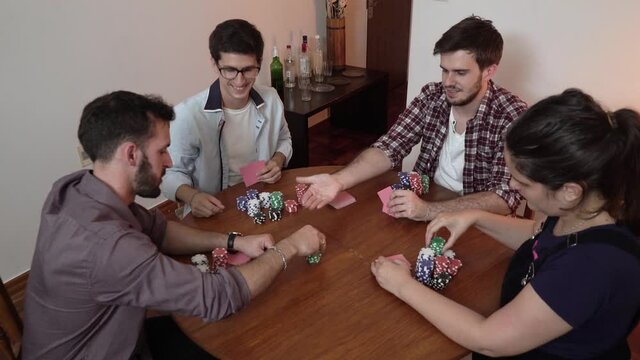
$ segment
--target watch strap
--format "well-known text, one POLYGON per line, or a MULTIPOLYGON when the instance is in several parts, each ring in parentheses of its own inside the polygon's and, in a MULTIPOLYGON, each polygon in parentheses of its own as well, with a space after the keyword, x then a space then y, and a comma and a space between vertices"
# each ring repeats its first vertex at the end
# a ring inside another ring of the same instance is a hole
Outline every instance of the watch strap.
POLYGON ((236 237, 239 236, 243 236, 241 233, 237 232, 230 232, 228 233, 227 246, 227 251, 230 253, 235 253, 238 251, 234 249, 234 245, 236 237))

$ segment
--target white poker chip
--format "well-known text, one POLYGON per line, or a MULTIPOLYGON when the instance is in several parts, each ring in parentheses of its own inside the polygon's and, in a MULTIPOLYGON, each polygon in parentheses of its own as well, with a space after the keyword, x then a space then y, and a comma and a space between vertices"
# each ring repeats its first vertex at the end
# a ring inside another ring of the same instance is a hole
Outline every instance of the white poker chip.
POLYGON ((196 265, 197 269, 201 272, 204 273, 208 273, 209 271, 209 265, 207 264, 198 264, 200 265, 196 265))
POLYGON ((455 258, 455 254, 456 255, 454 251, 450 249, 446 251, 445 251, 443 255, 450 259, 451 259, 455 258))
POLYGON ((424 247, 420 250, 419 255, 425 258, 429 257, 433 257, 435 256, 435 252, 433 249, 425 247, 424 247))
POLYGON ((191 257, 191 261, 194 265, 207 264, 208 266, 208 260, 206 255, 202 254, 196 254, 191 257))

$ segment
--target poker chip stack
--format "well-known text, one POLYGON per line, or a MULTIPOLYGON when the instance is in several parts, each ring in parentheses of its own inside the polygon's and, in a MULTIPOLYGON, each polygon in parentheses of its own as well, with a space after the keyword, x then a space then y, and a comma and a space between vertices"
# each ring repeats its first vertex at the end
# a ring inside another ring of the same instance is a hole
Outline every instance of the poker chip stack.
POLYGON ((449 249, 442 255, 443 248, 446 241, 440 237, 434 237, 429 246, 421 249, 416 262, 416 271, 415 275, 416 279, 425 285, 436 290, 443 290, 457 273, 462 264, 460 260, 455 258, 455 253, 449 249))
POLYGON ((411 189, 409 177, 409 173, 407 172, 399 172, 398 175, 400 182, 391 186, 393 190, 407 190, 411 189))
POLYGON ((302 184, 298 183, 297 185, 296 183, 295 190, 298 204, 302 205, 302 198, 309 186, 310 185, 304 184, 302 184))
POLYGON ((210 270, 209 263, 206 255, 202 254, 196 254, 191 257, 191 260, 192 264, 196 266, 200 272, 205 273, 209 272, 210 270))
POLYGON ((212 260, 213 264, 212 264, 211 268, 213 272, 216 272, 218 268, 226 268, 228 264, 228 254, 227 249, 223 248, 215 248, 212 252, 212 260))
POLYGON ((270 201, 269 217, 271 221, 279 221, 282 217, 282 211, 284 204, 283 198, 283 194, 279 191, 271 192, 270 201))
POLYGON ((412 172, 410 173, 409 174, 409 178, 410 186, 411 190, 419 196, 421 196, 423 193, 422 180, 420 175, 416 172, 412 172))
POLYGON ((306 260, 308 264, 313 265, 317 264, 320 262, 322 255, 322 253, 321 252, 317 252, 317 253, 307 256, 306 260))
POLYGON ((249 200, 254 199, 259 199, 258 191, 255 189, 251 189, 247 190, 247 197, 249 200))
MULTIPOLYGON (((240 196, 236 198, 236 204, 239 211, 245 212, 253 219, 256 224, 265 224, 267 216, 272 221, 278 221, 282 219, 282 212, 284 208, 289 213, 293 213, 297 212, 298 201, 294 200, 288 200, 284 201, 282 192, 279 191, 258 193, 256 189, 248 189, 246 196, 240 196), (263 208, 267 210, 267 215, 262 210, 263 208)), ((300 186, 300 190, 297 187, 296 191, 300 191, 299 198, 300 200, 304 190, 300 186)))
POLYGON ((271 209, 268 211, 269 217, 269 219, 272 221, 277 221, 281 220, 282 216, 282 210, 277 210, 271 209))
POLYGON ((429 189, 430 180, 428 176, 426 175, 421 175, 421 185, 422 183, 423 194, 428 193, 429 189))
POLYGON ((416 172, 399 172, 398 175, 400 182, 390 186, 394 190, 411 190, 419 196, 423 194, 428 192, 429 188, 429 177, 426 175, 421 175, 416 172))
POLYGON ((266 221, 266 217, 265 215, 261 210, 260 204, 260 200, 256 198, 248 200, 247 205, 247 214, 253 219, 256 224, 262 224, 266 221))
POLYGON ((270 207, 271 202, 270 200, 271 194, 268 192, 262 192, 259 194, 259 198, 260 202, 262 208, 269 209, 270 207))
POLYGON ((285 200, 284 203, 286 212, 291 214, 297 212, 298 204, 295 200, 285 200))
POLYGON ((247 208, 248 198, 245 196, 240 196, 236 199, 237 209, 243 212, 247 212, 247 208))
POLYGON ((430 248, 425 247, 420 250, 416 263, 415 274, 416 279, 422 283, 426 285, 429 281, 433 272, 434 264, 435 252, 430 248))

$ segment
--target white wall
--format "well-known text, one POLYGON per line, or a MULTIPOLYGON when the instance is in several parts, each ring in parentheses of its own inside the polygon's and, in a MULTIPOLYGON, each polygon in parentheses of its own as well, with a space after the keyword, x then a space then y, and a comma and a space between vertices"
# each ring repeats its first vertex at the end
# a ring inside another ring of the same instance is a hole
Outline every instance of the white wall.
MULTIPOLYGON (((19 1, 3 1, 0 5, 0 119, 2 126, 0 137, 0 197, 2 201, 0 216, 0 275, 5 281, 28 269, 38 229, 41 206, 54 180, 79 168, 76 132, 80 113, 85 103, 102 94, 119 89, 162 95, 169 103, 176 103, 208 86, 214 77, 209 62, 208 36, 217 23, 229 18, 245 18, 259 28, 265 39, 265 55, 262 66, 268 68, 272 46, 275 42, 283 53, 288 42, 300 43, 301 33, 325 35, 325 13, 324 0, 286 0, 252 1, 196 0, 192 1, 148 0, 129 1, 125 0, 97 1, 86 0, 50 1, 23 0, 19 1)), ((347 39, 366 43, 366 20, 348 18, 347 39)), ((364 65, 366 54, 359 46, 351 49, 348 42, 347 57, 350 63, 364 65)), ((263 71, 257 82, 268 83, 268 71, 263 71)), ((353 10, 353 16, 364 16, 353 10)), ((152 206, 158 200, 145 203, 152 206)))
MULTIPOLYGON (((465 17, 474 14, 493 20, 496 27, 501 33, 505 42, 503 57, 495 79, 497 83, 518 95, 530 104, 570 87, 578 87, 591 94, 605 106, 612 110, 622 107, 640 108, 640 45, 638 45, 640 2, 633 0, 603 1, 599 0, 517 0, 478 0, 474 1, 454 0, 413 1, 409 70, 408 103, 419 93, 421 87, 428 81, 440 81, 439 57, 431 55, 435 43, 448 28, 465 17)), ((406 158, 403 164, 404 169, 412 168, 417 155, 417 148, 406 158)))

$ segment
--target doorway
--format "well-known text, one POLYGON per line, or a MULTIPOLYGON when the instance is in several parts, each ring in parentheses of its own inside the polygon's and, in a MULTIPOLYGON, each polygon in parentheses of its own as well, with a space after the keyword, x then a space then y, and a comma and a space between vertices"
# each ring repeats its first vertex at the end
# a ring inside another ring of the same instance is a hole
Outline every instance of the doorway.
POLYGON ((367 57, 366 62, 367 68, 384 71, 389 74, 389 89, 388 116, 389 122, 386 127, 391 126, 397 117, 404 109, 406 105, 409 49, 412 0, 367 0, 367 57))

